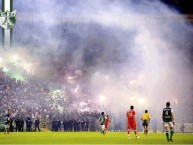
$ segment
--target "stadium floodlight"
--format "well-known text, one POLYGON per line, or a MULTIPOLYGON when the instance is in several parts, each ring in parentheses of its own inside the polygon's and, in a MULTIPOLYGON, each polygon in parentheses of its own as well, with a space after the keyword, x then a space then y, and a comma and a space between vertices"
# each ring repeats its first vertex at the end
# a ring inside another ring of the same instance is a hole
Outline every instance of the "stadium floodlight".
POLYGON ((139 98, 137 102, 138 102, 139 105, 144 105, 146 102, 144 98, 139 98))
POLYGON ((99 98, 99 99, 101 103, 105 102, 106 98, 104 95, 100 95, 99 98))
POLYGON ((2 10, 0 10, 0 25, 2 28, 2 46, 3 48, 7 47, 11 47, 12 46, 13 34, 13 29, 12 29, 16 22, 16 17, 17 11, 15 10, 13 10, 13 0, 2 0, 2 10))

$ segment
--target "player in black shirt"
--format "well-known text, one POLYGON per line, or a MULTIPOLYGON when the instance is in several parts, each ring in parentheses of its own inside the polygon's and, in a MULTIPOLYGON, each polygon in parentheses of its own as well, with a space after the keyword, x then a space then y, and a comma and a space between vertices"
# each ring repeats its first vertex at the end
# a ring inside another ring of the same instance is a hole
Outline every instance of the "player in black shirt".
POLYGON ((173 110, 174 109, 170 108, 170 102, 167 102, 166 104, 166 108, 163 109, 162 117, 164 124, 166 132, 166 137, 168 142, 171 142, 169 141, 173 142, 172 137, 174 133, 174 117, 173 110), (169 129, 170 131, 170 137, 169 134, 169 129))
POLYGON ((10 117, 8 113, 7 116, 6 114, 4 119, 5 127, 4 134, 7 134, 5 133, 9 134, 10 124, 9 120, 10 122, 10 117))

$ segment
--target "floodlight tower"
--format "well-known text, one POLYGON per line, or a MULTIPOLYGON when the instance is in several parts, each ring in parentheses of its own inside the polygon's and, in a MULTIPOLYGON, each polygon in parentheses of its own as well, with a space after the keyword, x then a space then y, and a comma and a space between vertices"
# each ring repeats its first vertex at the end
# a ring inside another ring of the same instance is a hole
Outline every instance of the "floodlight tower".
POLYGON ((2 47, 5 48, 10 48, 12 46, 13 38, 13 26, 15 25, 16 21, 16 15, 17 11, 15 10, 13 10, 13 0, 2 0, 2 10, 0 10, 0 24, 2 28, 2 47))

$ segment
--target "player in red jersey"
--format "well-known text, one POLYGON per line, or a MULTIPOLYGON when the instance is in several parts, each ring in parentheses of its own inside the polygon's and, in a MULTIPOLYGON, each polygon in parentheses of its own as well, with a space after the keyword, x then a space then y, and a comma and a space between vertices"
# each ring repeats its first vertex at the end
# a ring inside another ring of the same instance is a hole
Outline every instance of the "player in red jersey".
POLYGON ((106 115, 105 120, 105 130, 107 133, 109 124, 111 121, 109 117, 109 115, 106 115))
POLYGON ((136 136, 136 140, 137 139, 140 137, 137 135, 136 124, 136 120, 135 115, 134 106, 131 106, 129 112, 128 110, 126 115, 127 119, 127 126, 128 130, 127 131, 129 140, 130 138, 131 140, 130 135, 130 129, 133 129, 136 136))

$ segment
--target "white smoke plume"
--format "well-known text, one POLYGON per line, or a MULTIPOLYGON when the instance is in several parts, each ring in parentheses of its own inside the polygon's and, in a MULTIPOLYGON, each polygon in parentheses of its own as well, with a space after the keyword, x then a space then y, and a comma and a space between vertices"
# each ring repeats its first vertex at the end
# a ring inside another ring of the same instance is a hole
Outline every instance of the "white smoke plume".
MULTIPOLYGON (((111 111, 116 113, 125 112, 129 109, 130 105, 134 105, 136 109, 141 113, 146 109, 153 110, 158 114, 158 118, 167 101, 172 102, 176 109, 181 105, 184 99, 190 99, 192 102, 192 91, 193 85, 191 56, 189 56, 192 45, 191 41, 193 34, 192 26, 175 10, 158 1, 153 1, 149 0, 145 1, 137 0, 138 1, 100 0, 95 1, 85 0, 78 1, 72 0, 57 0, 53 1, 45 0, 14 0, 14 9, 18 9, 18 18, 16 26, 14 28, 14 50, 21 49, 27 52, 36 59, 39 65, 35 72, 38 77, 48 80, 63 80, 69 72, 77 70, 82 74, 81 83, 86 84, 86 88, 92 92, 91 99, 106 107, 111 111), (98 100, 101 95, 106 96, 102 103, 98 100)), ((177 118, 181 119, 179 114, 177 118)))

